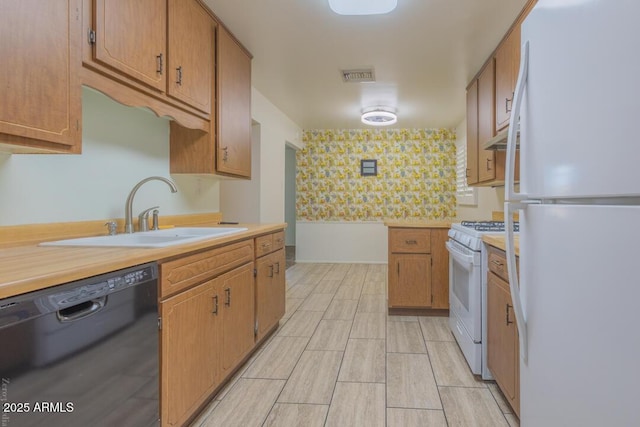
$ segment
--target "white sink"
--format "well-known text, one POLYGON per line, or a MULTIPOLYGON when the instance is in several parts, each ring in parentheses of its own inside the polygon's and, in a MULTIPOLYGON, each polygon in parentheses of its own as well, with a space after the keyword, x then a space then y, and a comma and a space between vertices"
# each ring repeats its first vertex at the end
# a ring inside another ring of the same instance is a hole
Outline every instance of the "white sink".
POLYGON ((174 228, 154 231, 140 232, 129 234, 120 234, 113 236, 100 236, 80 238, 46 242, 40 243, 40 246, 76 246, 99 247, 134 247, 157 248, 164 247, 224 236, 248 230, 245 228, 202 227, 178 227, 174 228))

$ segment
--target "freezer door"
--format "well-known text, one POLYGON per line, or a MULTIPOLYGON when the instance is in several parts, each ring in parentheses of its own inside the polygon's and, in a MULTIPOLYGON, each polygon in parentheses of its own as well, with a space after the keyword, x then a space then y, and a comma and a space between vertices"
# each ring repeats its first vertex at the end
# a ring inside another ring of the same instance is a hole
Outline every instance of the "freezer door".
POLYGON ((640 206, 624 206, 531 205, 522 211, 520 219, 520 283, 528 334, 528 361, 520 363, 521 405, 521 425, 525 427, 582 426, 640 426, 638 402, 640 339, 638 316, 640 300, 640 220, 640 206))
POLYGON ((636 0, 540 0, 522 25, 522 44, 529 43, 528 79, 524 91, 520 115, 521 191, 531 198, 599 197, 640 195, 638 120, 640 116, 640 57, 638 50, 640 34, 637 23, 640 12, 640 3, 636 0))

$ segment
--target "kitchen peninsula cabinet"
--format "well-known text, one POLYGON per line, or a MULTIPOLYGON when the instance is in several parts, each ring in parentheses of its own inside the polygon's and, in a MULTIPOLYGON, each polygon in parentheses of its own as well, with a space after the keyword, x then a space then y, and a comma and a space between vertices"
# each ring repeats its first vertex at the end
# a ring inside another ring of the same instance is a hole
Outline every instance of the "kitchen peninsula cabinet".
POLYGON ((81 19, 80 15, 81 5, 80 0, 51 0, 46 2, 31 0, 2 0, 0 4, 0 14, 2 21, 0 28, 0 56, 4 65, 0 74, 1 101, 0 106, 0 150, 15 153, 81 153, 81 84, 79 76, 81 61, 80 53, 81 19))
POLYGON ((505 252, 489 245, 488 256, 489 268, 487 280, 487 364, 503 394, 515 413, 519 416, 519 340, 517 327, 508 280, 505 252))
POLYGON ((278 232, 256 238, 256 342, 260 342, 278 323, 285 313, 285 304, 286 282, 285 278, 286 260, 284 246, 284 232, 278 232))
POLYGON ((393 227, 389 226, 388 283, 388 308, 393 309, 440 309, 449 310, 449 268, 448 253, 445 246, 448 228, 429 228, 393 227))

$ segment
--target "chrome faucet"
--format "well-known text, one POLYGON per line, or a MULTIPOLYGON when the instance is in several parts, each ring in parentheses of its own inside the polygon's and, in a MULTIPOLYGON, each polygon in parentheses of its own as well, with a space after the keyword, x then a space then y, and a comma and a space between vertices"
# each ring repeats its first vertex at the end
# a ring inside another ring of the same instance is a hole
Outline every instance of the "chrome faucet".
POLYGON ((125 233, 133 233, 134 231, 133 223, 132 216, 133 218, 132 207, 133 201, 135 194, 140 187, 145 183, 152 180, 157 180, 165 182, 171 189, 172 194, 177 192, 177 188, 173 182, 163 177, 157 176, 153 176, 144 179, 135 185, 129 194, 126 201, 125 210, 125 233))

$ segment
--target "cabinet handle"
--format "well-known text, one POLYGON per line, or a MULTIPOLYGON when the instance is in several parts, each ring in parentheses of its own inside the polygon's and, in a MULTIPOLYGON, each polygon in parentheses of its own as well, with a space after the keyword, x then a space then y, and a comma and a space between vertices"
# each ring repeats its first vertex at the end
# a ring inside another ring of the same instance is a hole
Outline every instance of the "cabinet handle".
POLYGON ((229 307, 230 307, 231 299, 231 292, 230 288, 226 288, 225 290, 226 298, 225 305, 229 307))
POLYGON ((399 278, 400 272, 400 267, 399 262, 395 265, 397 265, 397 274, 399 278))
POLYGON ((470 170, 471 169, 467 168, 465 170, 465 175, 468 179, 470 176, 470 170))
POLYGON ((503 267, 504 265, 503 263, 498 261, 499 260, 492 260, 492 264, 493 264, 499 267, 503 267))
POLYGON ((222 148, 223 154, 223 162, 227 162, 228 160, 228 147, 226 146, 222 148))
POLYGON ((216 295, 213 297, 212 297, 214 301, 214 308, 211 314, 218 315, 218 296, 216 295))
POLYGON ((162 74, 163 70, 163 55, 161 52, 160 54, 156 56, 157 64, 157 73, 162 74))
POLYGON ((512 308, 512 306, 507 303, 506 306, 506 326, 514 322, 510 320, 509 311, 510 313, 510 308, 512 308))
POLYGON ((269 265, 269 269, 270 269, 268 276, 269 277, 273 277, 274 271, 274 267, 273 265, 269 265))
POLYGON ((413 245, 417 244, 417 241, 415 240, 405 240, 405 243, 409 245, 413 245))
POLYGON ((510 98, 505 98, 505 113, 510 113, 512 108, 512 105, 514 94, 512 91, 512 97, 510 98), (511 106, 510 104, 511 102, 511 106))
POLYGON ((176 84, 178 85, 182 85, 182 67, 180 66, 176 68, 177 76, 176 84))
POLYGON ((489 171, 490 170, 492 170, 490 166, 490 164, 492 160, 490 159, 486 159, 487 161, 486 165, 486 169, 489 171))
POLYGON ((276 274, 279 274, 280 270, 280 266, 279 262, 275 262, 277 263, 275 264, 277 268, 275 271, 276 274))

